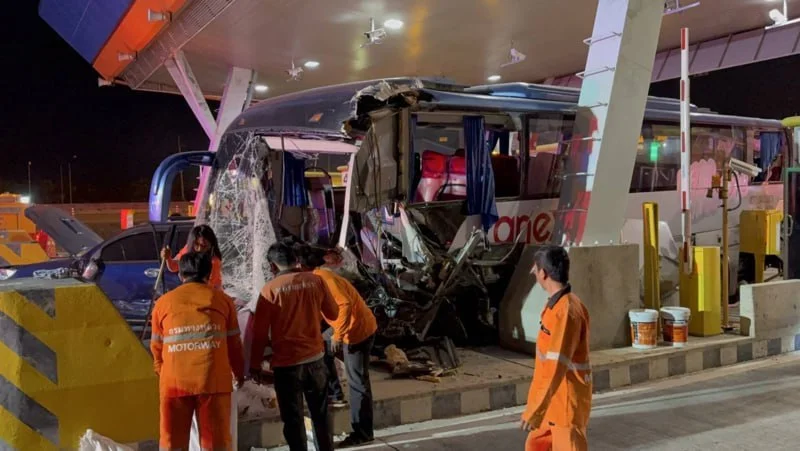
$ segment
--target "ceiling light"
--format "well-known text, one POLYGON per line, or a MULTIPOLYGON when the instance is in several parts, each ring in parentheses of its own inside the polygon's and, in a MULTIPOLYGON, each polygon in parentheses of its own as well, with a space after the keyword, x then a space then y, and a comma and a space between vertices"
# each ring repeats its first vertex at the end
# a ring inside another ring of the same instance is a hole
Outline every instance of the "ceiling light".
POLYGON ((118 60, 119 62, 132 61, 136 59, 136 53, 127 53, 119 52, 118 55, 118 60))
POLYGON ((261 93, 266 93, 268 90, 269 89, 267 85, 261 84, 257 84, 254 88, 256 92, 261 93))
POLYGON ((396 19, 387 19, 383 24, 385 28, 396 30, 402 28, 404 24, 403 21, 396 19))
POLYGON ((154 23, 155 22, 167 22, 171 21, 171 13, 167 12, 155 11, 151 9, 148 9, 147 14, 148 22, 154 23))
POLYGON ((502 79, 500 75, 492 75, 487 78, 487 80, 490 82, 496 82, 502 79))
POLYGON ((304 63, 305 68, 314 69, 318 67, 319 67, 320 63, 318 61, 314 61, 312 60, 304 63))

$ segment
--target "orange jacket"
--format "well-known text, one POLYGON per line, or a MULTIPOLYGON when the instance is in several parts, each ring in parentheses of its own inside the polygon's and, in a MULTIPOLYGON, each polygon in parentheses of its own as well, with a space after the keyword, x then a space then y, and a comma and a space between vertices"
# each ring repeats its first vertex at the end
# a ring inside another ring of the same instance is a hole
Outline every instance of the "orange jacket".
POLYGON ((345 278, 326 268, 320 268, 312 272, 317 275, 323 280, 338 305, 339 311, 338 317, 333 319, 325 317, 325 321, 334 328, 333 340, 350 344, 356 344, 360 343, 375 333, 377 329, 377 324, 374 315, 353 285, 345 278))
MULTIPOLYGON (((221 259, 215 256, 212 256, 212 269, 208 283, 212 288, 222 289, 222 280, 221 259)), ((185 246, 174 258, 169 258, 166 263, 168 268, 171 272, 179 272, 179 262, 182 256, 189 252, 189 247, 185 246)))
POLYGON ((286 271, 279 274, 262 288, 258 301, 254 318, 251 357, 251 368, 260 370, 264 352, 270 338, 273 352, 271 363, 272 368, 293 366, 323 357, 324 350, 320 327, 323 317, 336 318, 338 314, 338 308, 335 301, 321 279, 310 272, 286 271))
POLYGON ((232 391, 232 375, 242 378, 244 359, 236 311, 232 299, 220 291, 204 284, 188 282, 167 293, 157 301, 152 314, 152 336, 150 345, 154 360, 155 371, 160 377, 160 393, 166 397, 175 397, 205 394, 228 393, 232 391))
POLYGON ((578 297, 571 293, 569 284, 550 298, 541 315, 541 325, 536 344, 536 355, 534 375, 529 391, 527 407, 522 415, 522 419, 530 422, 533 428, 552 426, 587 428, 591 406, 592 392, 591 370, 589 360, 589 318, 588 311, 578 297))

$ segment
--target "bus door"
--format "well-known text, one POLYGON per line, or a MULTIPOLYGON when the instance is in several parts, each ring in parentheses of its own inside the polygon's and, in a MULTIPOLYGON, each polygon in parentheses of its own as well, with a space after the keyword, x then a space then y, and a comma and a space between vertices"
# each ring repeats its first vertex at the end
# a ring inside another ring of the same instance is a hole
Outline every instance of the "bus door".
POLYGON ((790 167, 786 169, 784 203, 784 223, 783 227, 784 233, 783 241, 784 245, 784 279, 800 279, 800 167, 790 167))

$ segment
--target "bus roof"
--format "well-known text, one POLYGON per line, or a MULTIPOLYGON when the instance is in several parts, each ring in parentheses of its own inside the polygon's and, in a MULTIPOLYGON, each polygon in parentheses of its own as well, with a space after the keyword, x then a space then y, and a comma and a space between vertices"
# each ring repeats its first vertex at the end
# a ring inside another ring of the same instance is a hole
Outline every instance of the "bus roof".
MULTIPOLYGON (((280 96, 260 102, 247 110, 236 119, 226 132, 257 130, 262 133, 288 133, 301 136, 305 134, 339 139, 347 138, 342 129, 342 124, 367 112, 385 107, 387 98, 403 94, 414 94, 422 108, 428 110, 503 111, 523 113, 552 112, 574 113, 578 108, 579 89, 523 83, 507 83, 466 87, 457 85, 447 80, 405 77, 356 82, 317 88, 280 96), (396 90, 389 95, 381 87, 389 87, 396 90)), ((781 128, 781 121, 775 120, 723 115, 691 105, 693 123, 713 125, 753 126, 771 128, 781 128)), ((679 122, 680 105, 678 100, 651 96, 647 102, 645 117, 650 120, 673 122, 679 122)))

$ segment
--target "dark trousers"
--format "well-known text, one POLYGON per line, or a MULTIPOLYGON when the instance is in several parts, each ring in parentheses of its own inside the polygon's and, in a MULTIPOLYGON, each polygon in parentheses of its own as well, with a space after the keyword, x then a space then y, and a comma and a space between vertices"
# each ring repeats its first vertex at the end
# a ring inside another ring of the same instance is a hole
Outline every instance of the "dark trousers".
POLYGON ((307 451, 307 440, 303 414, 303 399, 304 395, 314 429, 314 433, 318 451, 333 451, 332 423, 328 413, 327 383, 328 373, 322 358, 309 363, 288 367, 274 368, 274 385, 278 402, 281 419, 284 424, 283 431, 285 439, 291 451, 307 451))
POLYGON ((351 425, 354 434, 366 439, 374 438, 373 417, 373 398, 369 373, 370 354, 376 337, 373 335, 358 344, 344 344, 343 349, 345 367, 347 371, 350 400, 351 425))
POLYGON ((323 332, 323 337, 325 344, 325 349, 324 362, 328 372, 328 395, 330 400, 344 400, 344 395, 335 365, 335 356, 331 350, 331 344, 333 333, 333 328, 329 327, 323 332))

